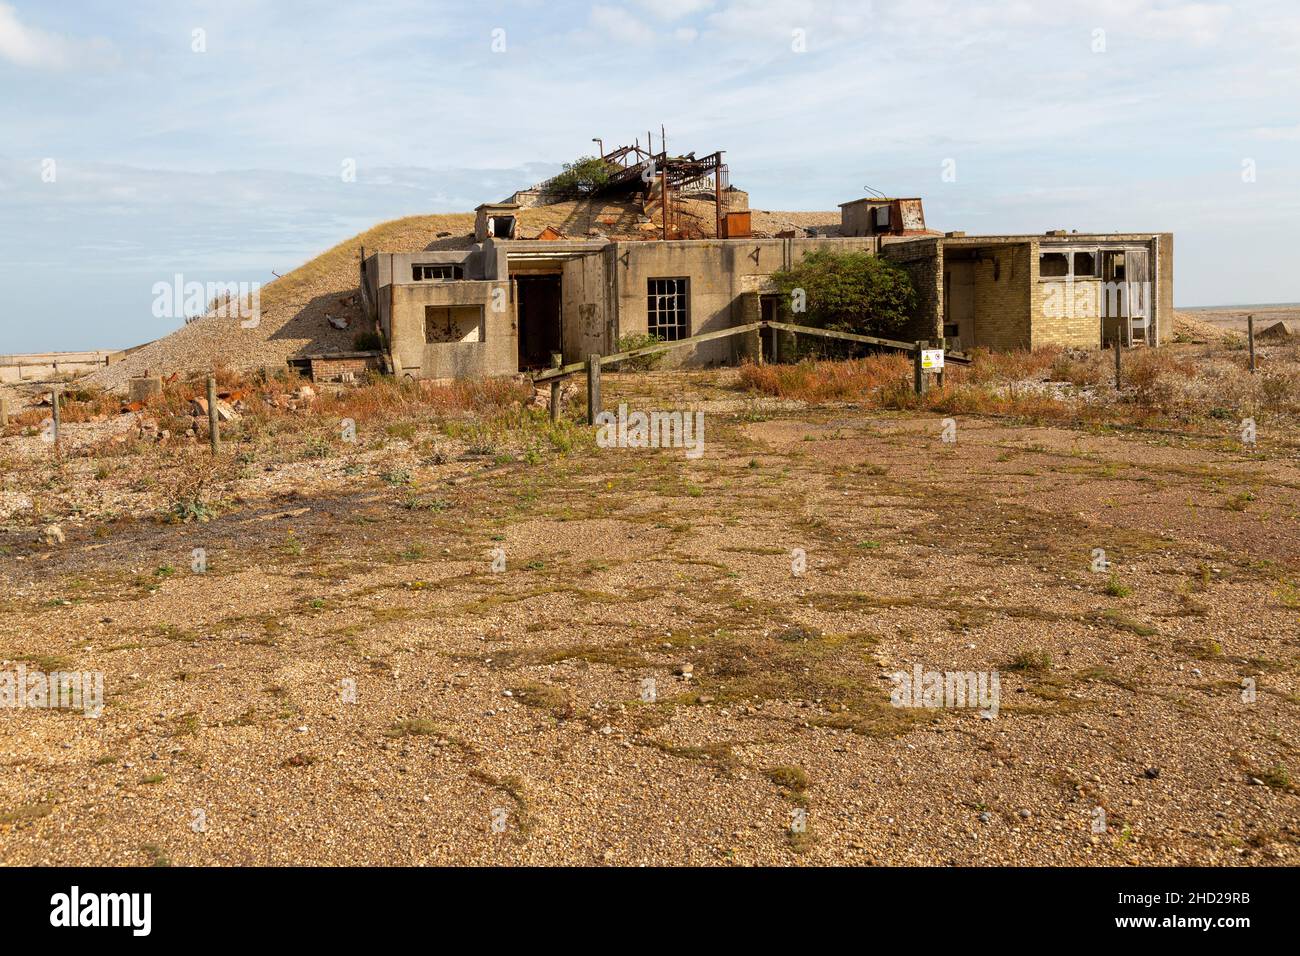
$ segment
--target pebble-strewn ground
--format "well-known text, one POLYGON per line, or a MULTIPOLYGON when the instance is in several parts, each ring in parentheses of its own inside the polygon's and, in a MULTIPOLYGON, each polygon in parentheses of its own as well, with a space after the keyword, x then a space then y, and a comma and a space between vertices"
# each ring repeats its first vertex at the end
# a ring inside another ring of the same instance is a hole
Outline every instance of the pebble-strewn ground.
POLYGON ((8 864, 435 864, 439 863, 780 864, 1300 864, 1300 683, 1300 460, 1285 442, 1247 455, 1229 443, 958 419, 956 444, 942 444, 938 417, 748 400, 711 373, 607 377, 607 407, 703 409, 706 454, 594 447, 510 463, 407 463, 411 485, 379 479, 380 465, 347 469, 347 451, 294 475, 299 493, 273 484, 205 524, 72 523, 63 543, 44 544, 38 527, 7 534, 0 562, 0 666, 103 671, 107 698, 99 720, 54 710, 0 710, 0 862, 8 864), (971 708, 909 709, 890 706, 890 673, 919 664, 929 671, 999 671, 1001 700, 994 720, 971 708), (192 549, 207 549, 208 572, 191 571, 192 549), (1114 573, 1089 570, 1099 547, 1114 573))

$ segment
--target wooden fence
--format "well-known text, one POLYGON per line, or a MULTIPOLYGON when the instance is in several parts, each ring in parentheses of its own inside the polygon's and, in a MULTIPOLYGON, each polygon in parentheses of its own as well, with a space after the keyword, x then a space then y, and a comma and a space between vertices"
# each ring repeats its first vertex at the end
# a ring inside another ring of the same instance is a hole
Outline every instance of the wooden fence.
MULTIPOLYGON (((766 320, 701 334, 674 341, 658 343, 609 355, 593 354, 585 361, 564 365, 559 363, 558 355, 554 366, 532 376, 535 383, 551 382, 551 416, 554 420, 559 414, 561 380, 569 376, 586 372, 588 388, 588 424, 593 424, 600 409, 600 371, 603 366, 616 364, 639 357, 657 354, 710 341, 761 330, 767 328, 799 334, 892 349, 912 353, 914 360, 914 386, 918 394, 925 392, 927 377, 922 366, 922 352, 934 348, 942 349, 942 343, 933 344, 925 340, 910 343, 902 341, 766 320)), ((947 352, 944 361, 970 365, 971 358, 963 353, 947 352)), ((763 361, 761 334, 759 340, 759 361, 763 361)))

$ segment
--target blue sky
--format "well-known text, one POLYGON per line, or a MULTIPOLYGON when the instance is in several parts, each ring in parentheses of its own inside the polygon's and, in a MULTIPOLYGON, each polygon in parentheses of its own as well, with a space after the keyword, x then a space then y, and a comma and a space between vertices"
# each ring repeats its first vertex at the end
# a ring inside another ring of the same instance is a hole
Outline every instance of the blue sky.
POLYGON ((179 272, 196 281, 267 281, 377 221, 415 213, 467 210, 543 178, 602 138, 611 146, 666 125, 670 149, 726 152, 734 180, 760 209, 831 209, 871 188, 924 197, 931 227, 982 232, 1125 229, 1176 232, 1176 299, 1179 306, 1300 300, 1293 225, 1300 220, 1300 5, 1291 0, 1226 3, 1123 0, 1060 2, 941 0, 682 0, 344 3, 238 0, 205 3, 0 0, 0 352, 130 346, 163 335, 177 324, 151 315, 152 285, 179 272), (356 163, 355 182, 340 175, 348 159, 356 163))

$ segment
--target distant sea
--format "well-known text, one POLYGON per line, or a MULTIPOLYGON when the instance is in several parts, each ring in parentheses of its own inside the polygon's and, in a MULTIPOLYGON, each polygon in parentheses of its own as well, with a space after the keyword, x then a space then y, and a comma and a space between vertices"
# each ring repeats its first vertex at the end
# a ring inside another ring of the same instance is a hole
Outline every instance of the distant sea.
POLYGON ((1289 303, 1255 303, 1220 305, 1186 306, 1178 305, 1174 308, 1184 311, 1222 311, 1226 310, 1239 311, 1253 309, 1285 309, 1300 310, 1300 302, 1293 302, 1289 303))

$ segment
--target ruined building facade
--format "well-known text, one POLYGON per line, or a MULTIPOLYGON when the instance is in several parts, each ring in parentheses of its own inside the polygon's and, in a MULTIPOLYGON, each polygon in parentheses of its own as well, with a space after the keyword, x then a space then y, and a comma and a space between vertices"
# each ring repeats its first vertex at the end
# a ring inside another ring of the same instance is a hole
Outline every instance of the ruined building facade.
MULTIPOLYGON (((1038 348, 1046 344, 1097 349, 1118 339, 1126 345, 1158 345, 1171 339, 1173 324, 1173 245, 1170 233, 1000 235, 975 236, 927 231, 919 199, 869 199, 843 204, 840 235, 647 241, 599 237, 582 239, 519 239, 514 203, 480 207, 474 245, 467 250, 372 254, 362 260, 361 293, 368 315, 383 333, 395 375, 432 379, 504 375, 547 366, 555 352, 567 363, 618 351, 621 337, 649 333, 672 341, 780 315, 772 275, 817 249, 852 250, 887 257, 908 270, 918 295, 909 324, 891 337, 906 341, 941 339, 954 350, 1038 348)), ((668 365, 732 363, 757 353, 757 335, 722 338, 667 352, 668 365)))

